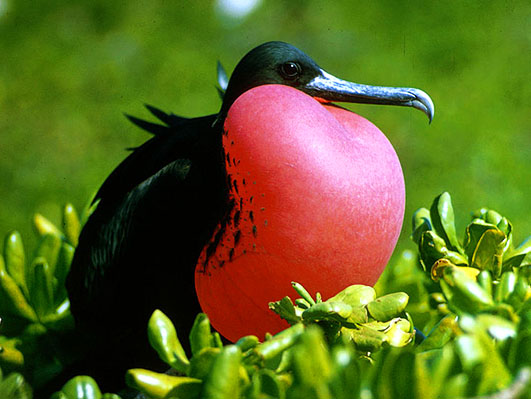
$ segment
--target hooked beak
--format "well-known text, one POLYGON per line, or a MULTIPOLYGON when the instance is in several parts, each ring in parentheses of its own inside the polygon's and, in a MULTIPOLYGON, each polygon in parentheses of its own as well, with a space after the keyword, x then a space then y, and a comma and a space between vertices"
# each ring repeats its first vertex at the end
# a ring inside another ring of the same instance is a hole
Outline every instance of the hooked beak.
POLYGON ((427 115, 430 124, 434 115, 434 105, 428 94, 421 90, 413 88, 401 88, 365 85, 353 83, 339 79, 321 69, 321 74, 304 86, 303 90, 314 97, 328 101, 348 102, 357 103, 409 106, 420 110, 427 115))

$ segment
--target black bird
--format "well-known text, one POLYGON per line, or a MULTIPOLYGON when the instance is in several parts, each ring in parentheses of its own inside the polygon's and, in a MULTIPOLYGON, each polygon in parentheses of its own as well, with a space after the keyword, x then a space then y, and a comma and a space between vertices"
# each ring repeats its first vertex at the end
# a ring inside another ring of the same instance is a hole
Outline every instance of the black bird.
POLYGON ((151 123, 134 118, 130 119, 154 136, 131 153, 108 177, 96 195, 97 207, 83 228, 67 282, 67 287, 77 328, 85 337, 90 366, 81 371, 95 375, 106 389, 112 381, 121 385, 123 373, 127 368, 151 366, 146 357, 155 353, 147 346, 146 331, 147 320, 155 308, 161 309, 173 320, 184 344, 196 314, 201 311, 194 289, 194 274, 199 255, 210 240, 217 226, 229 212, 231 205, 222 144, 223 122, 231 105, 241 94, 254 87, 267 84, 288 85, 323 100, 408 106, 422 110, 432 121, 433 105, 426 93, 416 89, 373 87, 344 82, 328 74, 303 52, 284 42, 268 42, 253 49, 237 65, 230 79, 219 114, 189 119, 166 113, 152 107, 147 107, 162 124, 151 123))

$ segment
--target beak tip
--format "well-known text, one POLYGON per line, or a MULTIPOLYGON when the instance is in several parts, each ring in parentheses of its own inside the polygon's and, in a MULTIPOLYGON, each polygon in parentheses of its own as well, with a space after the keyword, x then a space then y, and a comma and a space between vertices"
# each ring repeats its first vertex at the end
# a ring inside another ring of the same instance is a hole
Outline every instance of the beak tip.
POLYGON ((434 105, 430 98, 428 97, 430 100, 429 104, 426 107, 426 113, 429 120, 429 121, 430 126, 432 122, 434 117, 435 110, 434 105))
POLYGON ((434 104, 432 100, 428 94, 421 90, 417 89, 410 89, 410 93, 414 95, 415 99, 409 104, 412 106, 420 110, 425 113, 428 118, 430 125, 434 117, 435 109, 434 104))

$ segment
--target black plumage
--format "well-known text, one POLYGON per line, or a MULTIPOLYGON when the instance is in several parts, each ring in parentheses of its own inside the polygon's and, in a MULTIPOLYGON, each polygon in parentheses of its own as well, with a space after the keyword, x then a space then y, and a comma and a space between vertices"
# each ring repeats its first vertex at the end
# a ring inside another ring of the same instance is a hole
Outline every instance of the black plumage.
POLYGON ((171 316, 184 343, 195 316, 200 310, 194 289, 194 266, 204 245, 209 239, 218 222, 226 212, 228 201, 220 134, 211 128, 216 115, 190 119, 179 118, 157 112, 167 125, 156 125, 155 136, 139 147, 112 172, 96 195, 97 207, 83 228, 67 283, 72 309, 78 329, 86 334, 92 347, 100 349, 101 361, 85 362, 91 368, 86 371, 101 378, 116 378, 116 366, 121 374, 126 367, 147 367, 150 351, 145 334, 148 317, 156 307, 171 316))

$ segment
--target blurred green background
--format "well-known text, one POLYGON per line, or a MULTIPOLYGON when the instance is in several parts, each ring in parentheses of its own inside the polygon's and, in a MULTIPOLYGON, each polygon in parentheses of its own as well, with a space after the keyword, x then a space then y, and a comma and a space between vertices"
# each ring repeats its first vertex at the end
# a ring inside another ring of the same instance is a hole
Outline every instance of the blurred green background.
POLYGON ((531 138, 530 129, 531 1, 449 1, 445 2, 407 1, 255 1, 250 10, 240 9, 239 16, 228 12, 231 1, 170 1, 156 0, 102 1, 34 1, 0 0, 0 236, 15 228, 21 231, 27 243, 32 246, 31 217, 35 210, 59 222, 61 205, 70 200, 80 209, 117 164, 127 155, 125 148, 138 145, 150 137, 123 118, 122 112, 148 118, 143 102, 186 116, 197 116, 217 112, 220 103, 214 85, 216 60, 220 60, 229 72, 249 49, 268 40, 285 40, 304 50, 331 74, 360 83, 421 88, 430 94, 436 105, 435 119, 430 127, 421 112, 406 108, 362 105, 348 106, 377 124, 394 145, 403 165, 407 188, 407 207, 400 247, 409 246, 411 212, 421 206, 428 206, 436 195, 445 190, 452 194, 461 229, 469 219, 468 212, 484 205, 498 210, 515 223, 517 242, 531 233, 531 138))

